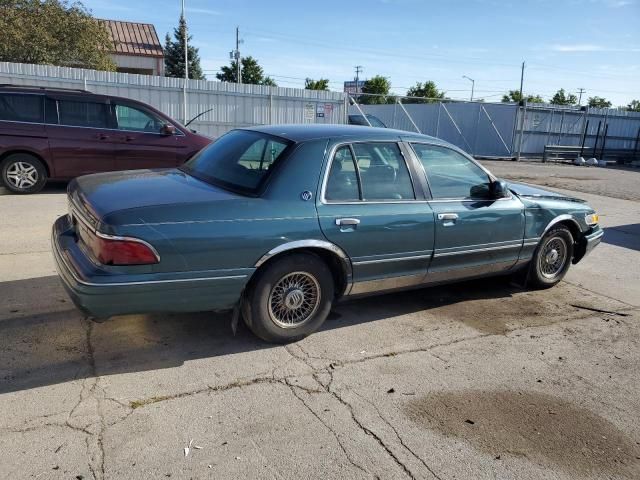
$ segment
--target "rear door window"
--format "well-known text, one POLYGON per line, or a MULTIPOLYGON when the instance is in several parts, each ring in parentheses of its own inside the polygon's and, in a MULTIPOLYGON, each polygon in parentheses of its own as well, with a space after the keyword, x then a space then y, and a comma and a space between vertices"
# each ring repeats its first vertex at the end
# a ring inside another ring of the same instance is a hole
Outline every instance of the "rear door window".
POLYGON ((329 201, 360 201, 359 185, 357 175, 355 162, 349 146, 343 146, 336 150, 328 177, 325 193, 325 199, 329 201))
POLYGON ((66 100, 60 99, 58 103, 59 121, 61 125, 95 128, 110 128, 109 115, 110 117, 110 106, 105 103, 100 103, 81 101, 66 100))
POLYGON ((11 121, 34 123, 43 123, 44 109, 43 107, 44 99, 43 95, 32 94, 6 93, 0 93, 0 120, 11 121))
POLYGON ((398 145, 394 143, 355 143, 353 147, 362 185, 362 196, 365 201, 370 200, 374 201, 387 200, 414 200, 415 196, 409 172, 398 145))

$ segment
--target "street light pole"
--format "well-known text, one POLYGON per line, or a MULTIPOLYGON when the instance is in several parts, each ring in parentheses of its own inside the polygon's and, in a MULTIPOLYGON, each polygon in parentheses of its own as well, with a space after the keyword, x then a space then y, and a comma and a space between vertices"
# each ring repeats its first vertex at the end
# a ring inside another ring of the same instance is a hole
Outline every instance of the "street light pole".
POLYGON ((186 20, 185 9, 185 0, 182 0, 182 18, 184 22, 184 57, 185 65, 184 74, 185 72, 183 91, 183 115, 185 124, 188 120, 187 115, 187 93, 188 71, 188 36, 186 20))
POLYGON ((464 78, 472 82, 472 86, 471 91, 470 101, 473 101, 474 91, 475 80, 465 75, 463 75, 462 78, 464 78))

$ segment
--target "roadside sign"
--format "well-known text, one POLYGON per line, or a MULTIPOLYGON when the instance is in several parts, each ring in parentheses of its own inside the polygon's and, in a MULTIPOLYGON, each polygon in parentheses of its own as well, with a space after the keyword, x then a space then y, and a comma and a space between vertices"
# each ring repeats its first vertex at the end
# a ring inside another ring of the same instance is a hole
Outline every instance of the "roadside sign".
POLYGON ((321 104, 319 104, 317 105, 316 116, 319 118, 323 118, 325 115, 325 105, 321 104))
POLYGON ((315 107, 313 103, 306 103, 304 107, 304 120, 305 122, 309 121, 310 122, 314 120, 315 114, 315 107))

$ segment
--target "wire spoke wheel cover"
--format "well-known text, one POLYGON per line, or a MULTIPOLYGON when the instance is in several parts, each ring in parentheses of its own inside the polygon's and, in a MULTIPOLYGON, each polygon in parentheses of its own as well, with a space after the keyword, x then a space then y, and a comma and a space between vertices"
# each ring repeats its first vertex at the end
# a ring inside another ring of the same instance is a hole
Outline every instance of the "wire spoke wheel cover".
POLYGON ((24 189, 32 187, 38 182, 38 172, 34 166, 26 162, 16 161, 8 166, 6 173, 6 178, 16 189, 24 189))
POLYGON ((308 272, 297 271, 286 275, 276 282, 270 293, 268 301, 269 316, 276 325, 282 328, 292 328, 299 327, 310 320, 319 307, 321 298, 321 290, 318 280, 308 272))
POLYGON ((568 255, 568 249, 566 241, 562 238, 558 236, 553 236, 548 239, 541 251, 538 260, 539 271, 544 278, 552 279, 559 275, 563 270, 567 261, 568 255))

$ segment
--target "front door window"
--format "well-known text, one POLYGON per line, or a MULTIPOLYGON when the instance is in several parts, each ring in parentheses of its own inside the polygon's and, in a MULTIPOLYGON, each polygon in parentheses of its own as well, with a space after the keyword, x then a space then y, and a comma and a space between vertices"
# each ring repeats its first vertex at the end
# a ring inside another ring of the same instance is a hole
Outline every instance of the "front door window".
POLYGON ((116 104, 115 109, 118 127, 121 131, 122 130, 151 133, 160 133, 161 130, 165 123, 158 117, 147 111, 127 105, 122 105, 116 104))

